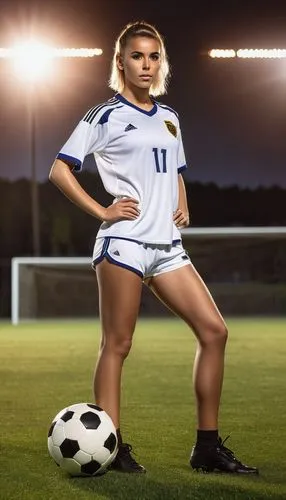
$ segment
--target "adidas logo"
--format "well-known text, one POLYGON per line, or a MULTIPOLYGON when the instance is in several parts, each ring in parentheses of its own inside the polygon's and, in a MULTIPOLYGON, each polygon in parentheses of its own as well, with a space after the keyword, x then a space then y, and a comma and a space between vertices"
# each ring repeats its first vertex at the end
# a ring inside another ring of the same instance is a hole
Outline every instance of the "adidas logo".
POLYGON ((115 255, 120 256, 120 254, 118 250, 116 250, 112 253, 115 255))
POLYGON ((138 128, 136 127, 130 123, 131 124, 129 124, 125 127, 125 131, 128 131, 133 130, 138 128))

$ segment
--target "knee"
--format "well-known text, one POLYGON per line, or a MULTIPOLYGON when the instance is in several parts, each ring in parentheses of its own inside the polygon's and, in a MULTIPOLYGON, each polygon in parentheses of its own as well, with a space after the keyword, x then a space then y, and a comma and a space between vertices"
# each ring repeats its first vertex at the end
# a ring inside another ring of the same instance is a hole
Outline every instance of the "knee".
POLYGON ((202 346, 216 346, 222 348, 224 348, 226 344, 228 336, 228 331, 227 327, 224 322, 213 322, 205 327, 203 334, 199 336, 199 341, 202 346))
POLYGON ((127 357, 131 349, 132 345, 132 338, 128 337, 120 336, 112 336, 112 338, 104 337, 106 338, 102 341, 101 348, 102 350, 106 350, 113 353, 114 354, 119 356, 124 359, 127 357))
POLYGON ((132 339, 130 338, 122 338, 124 339, 120 339, 116 342, 115 349, 117 354, 124 359, 127 357, 131 349, 132 345, 132 339))

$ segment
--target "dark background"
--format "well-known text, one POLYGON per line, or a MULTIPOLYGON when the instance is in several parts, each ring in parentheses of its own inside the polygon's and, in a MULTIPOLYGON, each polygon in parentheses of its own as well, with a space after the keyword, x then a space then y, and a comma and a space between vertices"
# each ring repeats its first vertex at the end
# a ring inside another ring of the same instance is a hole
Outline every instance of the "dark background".
MULTIPOLYGON (((42 255, 90 255, 99 223, 73 206, 47 179, 51 165, 57 153, 87 109, 111 97, 113 92, 107 86, 114 43, 119 32, 128 21, 143 20, 153 23, 164 36, 172 70, 172 76, 168 93, 160 100, 176 109, 180 116, 186 155, 189 168, 185 175, 193 226, 265 226, 286 225, 285 207, 286 181, 285 169, 286 147, 285 135, 286 125, 286 60, 211 60, 207 54, 210 48, 286 48, 286 2, 238 2, 176 1, 168 5, 162 1, 99 1, 23 2, 10 0, 0 2, 0 47, 7 47, 30 36, 59 47, 101 47, 104 55, 87 60, 62 60, 55 63, 52 75, 34 88, 33 101, 36 117, 36 162, 39 193, 42 255)), ((31 215, 31 168, 29 114, 31 104, 28 87, 12 73, 10 61, 0 62, 1 135, 0 190, 1 217, 0 222, 1 296, 0 315, 9 316, 10 280, 10 264, 12 256, 33 255, 31 215)), ((102 203, 107 204, 112 200, 104 192, 92 158, 87 157, 84 172, 78 177, 83 186, 102 203)))
MULTIPOLYGON (((52 161, 65 140, 86 110, 112 96, 112 92, 107 86, 114 42, 120 30, 127 22, 140 19, 154 23, 164 37, 172 69, 172 77, 168 94, 160 99, 180 113, 187 159, 192 168, 186 178, 191 181, 214 182, 221 186, 236 184, 240 186, 251 187, 277 185, 286 187, 285 162, 286 145, 285 130, 286 60, 212 60, 206 55, 210 48, 286 47, 286 2, 236 2, 178 1, 168 4, 164 1, 87 1, 35 2, 29 1, 1 1, 0 46, 6 47, 31 35, 47 43, 61 47, 101 47, 104 55, 87 60, 62 60, 55 63, 53 73, 49 79, 37 85, 35 96, 37 112, 37 170, 40 181, 46 179, 52 161)), ((0 86, 2 123, 0 176, 11 179, 30 176, 28 127, 27 122, 27 86, 13 75, 10 62, 2 60, 0 86)))

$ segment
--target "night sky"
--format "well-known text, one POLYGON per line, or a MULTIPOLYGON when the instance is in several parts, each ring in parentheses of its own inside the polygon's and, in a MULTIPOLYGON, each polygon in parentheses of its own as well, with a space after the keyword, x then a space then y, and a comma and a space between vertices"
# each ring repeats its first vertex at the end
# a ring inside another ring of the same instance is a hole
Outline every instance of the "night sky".
MULTIPOLYGON (((55 156, 77 123, 89 108, 113 96, 107 84, 115 39, 123 26, 130 21, 143 20, 153 23, 164 36, 172 70, 172 77, 167 95, 159 99, 177 110, 180 116, 187 161, 191 167, 186 175, 189 181, 212 182, 222 186, 237 184, 244 187, 250 187, 279 185, 286 188, 286 60, 266 61, 212 60, 206 56, 210 48, 286 48, 286 3, 264 2, 187 2, 190 6, 188 15, 184 8, 185 2, 171 0, 171 6, 167 6, 165 1, 134 0, 102 1, 52 1, 46 2, 0 1, 0 47, 8 47, 17 40, 24 39, 31 33, 42 41, 61 47, 99 47, 103 49, 103 56, 87 60, 68 60, 56 62, 51 80, 38 84, 35 96, 37 127, 37 171, 39 181, 46 179, 55 156)), ((14 179, 30 176, 28 110, 29 105, 27 87, 14 76, 9 62, 0 59, 1 136, 1 154, 0 177, 14 179)), ((93 158, 87 158, 85 164, 87 169, 93 168, 93 158)))

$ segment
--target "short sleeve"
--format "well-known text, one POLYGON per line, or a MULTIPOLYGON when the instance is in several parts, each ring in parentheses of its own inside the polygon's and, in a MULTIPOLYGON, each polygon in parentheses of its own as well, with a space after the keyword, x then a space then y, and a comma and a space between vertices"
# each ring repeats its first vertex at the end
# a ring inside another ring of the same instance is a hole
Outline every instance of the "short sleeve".
POLYGON ((179 128, 178 139, 178 167, 177 169, 179 174, 185 170, 187 169, 186 161, 183 144, 182 139, 181 131, 179 128))
POLYGON ((108 140, 108 123, 106 122, 89 123, 83 119, 78 124, 56 157, 72 165, 75 171, 80 171, 85 157, 89 154, 94 153, 99 153, 104 150, 108 140))

